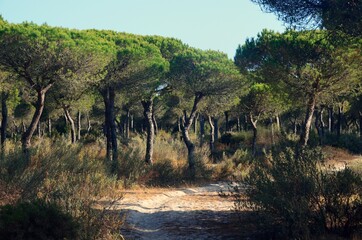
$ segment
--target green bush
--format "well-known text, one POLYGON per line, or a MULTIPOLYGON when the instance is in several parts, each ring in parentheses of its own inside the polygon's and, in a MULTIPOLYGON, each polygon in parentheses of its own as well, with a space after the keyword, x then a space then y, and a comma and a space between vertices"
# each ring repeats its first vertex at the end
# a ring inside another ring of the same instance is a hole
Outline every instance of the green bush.
POLYGON ((361 215, 362 211, 361 192, 362 186, 361 177, 348 169, 338 172, 321 170, 323 155, 319 148, 293 148, 287 147, 284 151, 272 153, 269 157, 270 164, 257 164, 243 183, 232 187, 231 195, 235 198, 236 210, 241 211, 248 207, 260 213, 264 217, 261 223, 269 227, 270 234, 280 239, 309 239, 312 235, 335 234, 350 236, 356 231, 361 229, 361 215), (239 186, 244 186, 246 185, 245 191, 239 186))
POLYGON ((78 234, 78 239, 105 239, 104 236, 108 234, 119 233, 119 216, 115 217, 106 214, 107 210, 113 206, 107 204, 96 209, 94 208, 99 202, 107 197, 110 201, 121 198, 122 194, 116 193, 119 185, 115 177, 109 174, 107 165, 102 154, 102 147, 95 144, 87 146, 77 145, 71 145, 65 141, 58 140, 54 143, 47 141, 40 141, 32 150, 32 155, 28 163, 22 156, 21 148, 20 150, 6 156, 5 161, 0 163, 0 169, 12 169, 4 172, 0 177, 4 184, 19 191, 19 199, 23 201, 33 201, 40 198, 48 203, 54 203, 79 223, 78 234), (112 230, 110 228, 112 220, 114 224, 112 230))
POLYGON ((22 239, 47 240, 77 239, 78 225, 70 215, 62 212, 59 207, 53 204, 48 204, 40 200, 28 203, 27 202, 15 204, 14 206, 8 205, 0 207, 0 239, 17 240, 22 239))
POLYGON ((362 138, 356 135, 352 134, 343 134, 338 137, 336 134, 326 134, 324 138, 324 144, 329 145, 331 146, 345 149, 355 154, 362 154, 362 147, 361 149, 362 143, 362 138))

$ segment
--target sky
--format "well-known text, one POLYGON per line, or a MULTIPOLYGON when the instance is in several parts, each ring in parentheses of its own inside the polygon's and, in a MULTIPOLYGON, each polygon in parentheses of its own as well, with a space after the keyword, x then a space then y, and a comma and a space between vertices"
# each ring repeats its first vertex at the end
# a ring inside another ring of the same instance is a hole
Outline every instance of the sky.
POLYGON ((230 58, 234 57, 236 49, 239 44, 243 44, 247 38, 254 37, 265 28, 281 32, 285 29, 283 23, 277 19, 274 14, 262 12, 259 6, 248 0, 101 0, 0 0, 0 13, 6 21, 13 23, 20 23, 26 21, 41 24, 46 23, 51 26, 57 26, 80 29, 108 29, 123 32, 145 35, 158 35, 177 38, 195 48, 217 50, 227 53, 230 58))

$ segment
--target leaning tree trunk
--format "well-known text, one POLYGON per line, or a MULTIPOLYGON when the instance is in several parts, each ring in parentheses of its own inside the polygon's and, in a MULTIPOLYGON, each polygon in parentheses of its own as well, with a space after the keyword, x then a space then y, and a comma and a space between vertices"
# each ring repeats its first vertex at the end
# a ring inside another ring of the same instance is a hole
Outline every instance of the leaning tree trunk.
POLYGON ((46 91, 50 88, 51 85, 48 85, 45 89, 41 89, 37 90, 37 101, 35 107, 35 111, 31 122, 30 125, 24 133, 23 132, 22 139, 22 145, 24 153, 29 157, 28 152, 29 154, 29 149, 31 146, 31 140, 33 135, 36 130, 36 129, 44 108, 45 98, 46 91))
POLYGON ((63 109, 68 122, 69 122, 71 129, 71 141, 73 145, 76 141, 76 134, 75 123, 69 111, 69 108, 66 106, 64 106, 63 109))
POLYGON ((0 133, 1 141, 1 149, 3 153, 5 145, 6 137, 6 133, 8 121, 8 111, 7 102, 8 94, 7 94, 3 92, 2 91, 1 100, 2 117, 1 124, 1 135, 0 133))
POLYGON ((185 110, 184 113, 184 120, 182 125, 181 126, 182 133, 183 139, 188 151, 188 165, 190 173, 190 178, 194 179, 196 175, 195 170, 195 146, 191 139, 189 135, 189 131, 192 126, 194 120, 196 115, 198 104, 201 100, 203 96, 201 93, 196 93, 195 96, 193 107, 189 116, 188 118, 185 110))
POLYGON ((256 152, 256 148, 257 136, 257 124, 258 120, 255 120, 252 114, 249 115, 251 125, 252 127, 253 132, 252 147, 252 153, 255 157, 256 152))
POLYGON ((213 122, 213 120, 211 116, 208 116, 208 122, 210 126, 210 152, 213 153, 215 144, 215 128, 213 122))
POLYGON ((300 139, 300 143, 302 146, 306 146, 308 143, 312 121, 316 103, 316 95, 312 95, 309 99, 307 107, 307 113, 306 111, 305 121, 302 127, 302 130, 300 139))
POLYGON ((151 165, 153 164, 153 150, 155 134, 155 128, 153 118, 153 100, 151 99, 147 101, 142 101, 142 105, 144 109, 144 116, 147 122, 147 134, 146 151, 145 162, 151 165))
POLYGON ((317 132, 319 140, 319 145, 322 145, 322 124, 320 120, 321 120, 320 114, 321 116, 321 112, 320 110, 319 112, 317 108, 315 111, 315 127, 317 130, 317 132))

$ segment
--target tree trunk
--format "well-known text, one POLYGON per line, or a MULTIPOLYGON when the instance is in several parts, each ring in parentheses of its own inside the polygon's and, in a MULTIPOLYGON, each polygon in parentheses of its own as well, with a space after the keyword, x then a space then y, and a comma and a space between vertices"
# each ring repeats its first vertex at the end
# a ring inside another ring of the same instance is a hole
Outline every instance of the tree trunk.
POLYGON ((48 118, 48 133, 49 137, 52 137, 52 123, 51 118, 48 118))
POLYGON ((117 173, 118 178, 120 175, 119 176, 118 159, 118 149, 117 144, 116 127, 114 110, 115 92, 114 88, 110 87, 107 87, 102 93, 103 98, 105 105, 105 131, 107 146, 107 158, 111 165, 111 171, 113 174, 117 173))
POLYGON ((120 176, 118 162, 118 148, 116 131, 115 112, 115 91, 113 87, 109 87, 109 120, 111 140, 112 150, 112 173, 114 174, 116 173, 118 177, 120 176))
POLYGON ((254 120, 253 116, 251 113, 249 116, 251 125, 252 127, 253 132, 252 149, 252 153, 255 157, 256 151, 257 135, 257 124, 258 120, 254 120))
POLYGON ((75 124, 73 119, 70 114, 69 109, 67 106, 64 106, 63 109, 68 122, 69 122, 71 129, 71 141, 73 145, 76 141, 76 133, 75 124))
POLYGON ((196 114, 193 126, 194 126, 194 130, 193 128, 194 131, 194 134, 197 135, 197 123, 199 118, 199 114, 196 114))
POLYGON ((322 113, 316 109, 315 112, 315 127, 316 127, 319 140, 319 145, 322 145, 322 125, 320 121, 321 119, 320 114, 322 113))
POLYGON ((190 175, 191 178, 194 179, 196 175, 195 170, 195 146, 193 142, 191 140, 189 135, 189 131, 195 118, 197 110, 198 104, 201 100, 203 96, 201 93, 196 93, 195 96, 193 107, 192 109, 189 117, 187 117, 186 112, 185 110, 184 113, 185 120, 181 126, 182 133, 183 139, 188 151, 188 160, 190 175))
POLYGON ((41 138, 41 121, 39 121, 38 124, 37 128, 38 134, 38 138, 41 138))
POLYGON ((321 136, 324 137, 325 133, 325 123, 323 118, 324 108, 322 108, 320 112, 319 118, 320 116, 321 131, 321 136))
POLYGON ((78 137, 77 138, 79 141, 81 138, 81 111, 78 111, 77 118, 77 128, 78 126, 77 133, 78 137))
POLYGON ((225 132, 229 132, 230 131, 229 120, 229 112, 227 111, 224 112, 225 118, 225 132))
POLYGON ((132 113, 130 116, 130 128, 133 133, 134 131, 134 117, 132 113))
POLYGON ((240 132, 241 130, 240 119, 241 118, 237 117, 237 132, 240 132))
POLYGON ((214 117, 213 119, 214 131, 214 139, 216 143, 218 140, 218 135, 219 131, 218 124, 218 118, 214 117))
POLYGON ((338 107, 338 112, 337 127, 337 136, 340 137, 342 130, 342 120, 343 112, 343 108, 340 104, 338 107))
POLYGON ((153 151, 155 132, 155 128, 153 118, 153 100, 151 99, 147 101, 142 101, 142 105, 144 109, 144 116, 147 122, 147 136, 146 151, 145 162, 151 165, 153 164, 153 151))
POLYGON ((331 108, 328 108, 328 129, 329 133, 332 133, 334 129, 333 126, 333 107, 329 107, 331 108))
MULTIPOLYGON (((37 101, 35 107, 35 111, 33 116, 30 125, 24 133, 23 132, 22 139, 22 145, 24 152, 29 158, 28 153, 30 151, 28 151, 31 146, 31 140, 33 135, 36 130, 36 129, 44 108, 46 90, 44 89, 40 89, 42 90, 37 90, 37 101)), ((49 89, 50 85, 46 88, 49 89)))
POLYGON ((213 122, 213 120, 211 116, 208 116, 208 122, 210 126, 210 151, 212 154, 214 150, 215 138, 215 128, 213 122))
POLYGON ((2 117, 1 124, 1 135, 0 133, 1 141, 1 145, 2 153, 4 150, 6 138, 6 136, 8 121, 8 111, 7 102, 8 94, 7 94, 3 92, 2 91, 1 100, 2 117))
POLYGON ((126 110, 126 114, 125 129, 125 138, 128 139, 129 139, 130 133, 130 110, 128 109, 126 110))
POLYGON ((248 117, 246 114, 244 117, 244 131, 247 131, 248 129, 248 117))
POLYGON ((152 113, 152 119, 154 130, 155 135, 157 135, 159 130, 158 129, 158 125, 153 111, 152 113))
POLYGON ((271 132, 271 141, 273 146, 275 143, 275 135, 274 131, 275 133, 274 128, 273 117, 270 118, 271 132))
POLYGON ((200 132, 200 147, 202 147, 204 143, 205 131, 205 120, 203 115, 201 115, 199 116, 200 132))
POLYGON ((316 103, 316 97, 315 95, 311 95, 309 100, 308 102, 306 115, 305 117, 305 121, 302 127, 302 130, 300 140, 301 145, 306 146, 308 143, 310 132, 310 128, 311 128, 314 111, 316 103))
POLYGON ((359 112, 359 135, 361 139, 362 137, 362 112, 359 112))
POLYGON ((91 129, 91 123, 89 113, 87 113, 87 121, 88 125, 87 129, 87 133, 89 133, 91 129))
POLYGON ((278 132, 281 132, 281 123, 279 115, 276 115, 275 119, 276 117, 276 127, 278 132))

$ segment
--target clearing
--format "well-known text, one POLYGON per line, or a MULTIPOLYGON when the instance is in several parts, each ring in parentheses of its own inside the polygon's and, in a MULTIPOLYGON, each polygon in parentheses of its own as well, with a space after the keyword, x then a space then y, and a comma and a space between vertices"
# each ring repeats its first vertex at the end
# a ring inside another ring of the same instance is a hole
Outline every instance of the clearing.
POLYGON ((123 200, 119 202, 118 206, 125 215, 126 222, 121 231, 125 239, 195 239, 240 239, 237 214, 233 210, 233 203, 232 199, 222 198, 218 195, 219 191, 228 189, 227 183, 220 182, 213 184, 209 184, 199 187, 195 187, 172 189, 144 189, 127 191, 123 200))

